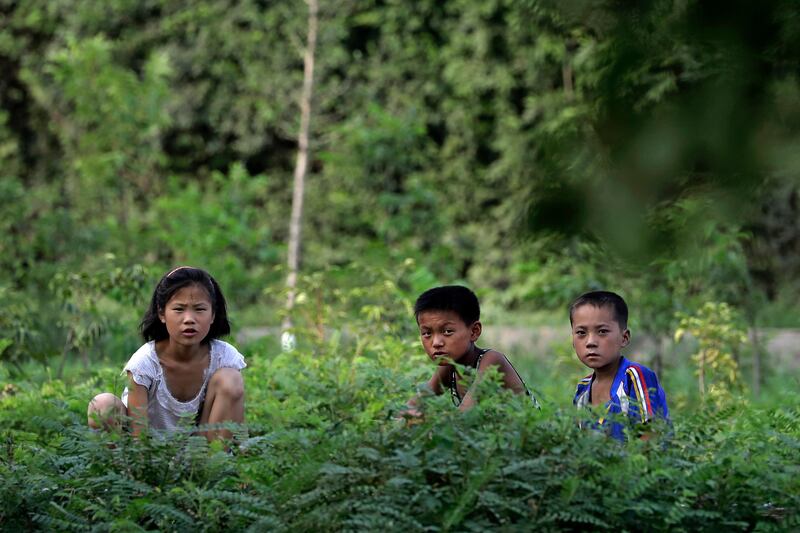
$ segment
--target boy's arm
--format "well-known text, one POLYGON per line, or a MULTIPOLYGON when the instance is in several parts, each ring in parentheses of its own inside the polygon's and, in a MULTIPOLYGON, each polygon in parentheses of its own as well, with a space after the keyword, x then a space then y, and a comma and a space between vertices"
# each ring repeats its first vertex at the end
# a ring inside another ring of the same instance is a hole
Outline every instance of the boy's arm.
POLYGON ((492 350, 485 354, 481 360, 476 380, 465 395, 458 409, 464 412, 474 406, 477 402, 475 391, 475 387, 481 381, 482 377, 489 368, 496 368, 502 377, 504 387, 513 391, 518 394, 525 392, 525 387, 519 376, 503 353, 492 350))
POLYGON ((148 401, 148 389, 144 386, 136 383, 133 379, 131 372, 128 371, 129 384, 128 387, 127 411, 131 422, 131 432, 134 436, 138 436, 143 429, 147 429, 148 421, 147 407, 148 401))
POLYGON ((631 411, 636 422, 640 424, 641 440, 648 440, 655 434, 650 424, 653 419, 658 418, 669 421, 669 413, 665 393, 659 382, 655 373, 648 369, 632 366, 627 372, 636 401, 631 411))
MULTIPOLYGON (((426 383, 425 385, 433 394, 438 395, 442 394, 442 386, 443 372, 445 372, 447 368, 446 366, 441 366, 436 368, 431 377, 426 383)), ((398 413, 402 416, 421 417, 422 413, 418 409, 421 403, 421 394, 417 393, 408 401, 406 405, 408 408, 398 413)))

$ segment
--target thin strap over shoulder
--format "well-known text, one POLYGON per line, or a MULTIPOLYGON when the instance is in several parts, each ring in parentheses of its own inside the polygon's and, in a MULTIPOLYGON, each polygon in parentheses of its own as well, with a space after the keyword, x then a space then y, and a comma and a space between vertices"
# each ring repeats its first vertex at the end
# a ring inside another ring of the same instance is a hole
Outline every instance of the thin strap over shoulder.
MULTIPOLYGON (((449 387, 451 394, 451 398, 455 406, 459 406, 462 401, 462 397, 458 391, 457 382, 457 372, 454 365, 451 370, 449 387)), ((476 360, 475 367, 476 371, 480 367, 480 363, 484 355, 492 349, 486 348, 480 351, 476 360)))
MULTIPOLYGON (((511 367, 514 371, 519 379, 523 387, 525 394, 531 399, 533 404, 537 409, 541 409, 540 405, 536 398, 527 386, 519 373, 510 360, 506 356, 506 359, 511 367)), ((478 357, 476 365, 476 369, 480 367, 480 363, 483 356, 492 349, 488 348, 481 350, 481 351, 478 357)))
MULTIPOLYGON (((459 406, 462 400, 460 393, 458 392, 457 381, 457 372, 454 366, 451 370, 449 387, 451 394, 451 398, 455 406, 459 406)), ((540 406, 534 395, 530 391, 525 384, 524 381, 519 373, 509 360, 509 363, 521 382, 526 394, 532 401, 536 408, 540 408, 540 406)), ((489 352, 492 348, 485 348, 480 350, 474 367, 476 370, 480 368, 480 364, 484 355, 489 352)))
POLYGON ((475 368, 478 369, 480 368, 480 364, 483 356, 492 349, 486 348, 481 350, 476 361, 475 368))
POLYGON ((456 384, 457 374, 455 367, 453 366, 451 369, 450 379, 449 386, 451 394, 451 399, 454 405, 457 407, 459 406, 462 400, 460 395, 456 384))

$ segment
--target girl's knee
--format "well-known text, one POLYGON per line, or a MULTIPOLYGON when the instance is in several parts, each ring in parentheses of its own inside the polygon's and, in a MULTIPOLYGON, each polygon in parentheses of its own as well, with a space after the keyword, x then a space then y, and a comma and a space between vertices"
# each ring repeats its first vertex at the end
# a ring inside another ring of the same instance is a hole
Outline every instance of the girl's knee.
POLYGON ((238 370, 230 368, 221 368, 214 373, 209 383, 209 394, 221 394, 235 401, 241 399, 244 395, 244 384, 242 375, 238 370))
POLYGON ((110 393, 102 393, 95 396, 89 403, 87 410, 88 426, 94 429, 99 429, 117 426, 121 424, 121 420, 127 413, 126 407, 118 397, 110 393))

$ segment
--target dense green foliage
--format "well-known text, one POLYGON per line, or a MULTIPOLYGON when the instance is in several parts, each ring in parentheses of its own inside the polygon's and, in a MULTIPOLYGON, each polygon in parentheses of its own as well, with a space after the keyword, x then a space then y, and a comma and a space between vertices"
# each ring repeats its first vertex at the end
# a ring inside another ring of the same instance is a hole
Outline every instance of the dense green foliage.
MULTIPOLYGON (((560 317, 564 305, 585 289, 604 287, 620 291, 632 305, 635 331, 669 339, 681 313, 692 316, 708 301, 730 304, 746 327, 798 324, 796 176, 797 33, 790 3, 736 4, 718 21, 701 2, 660 1, 621 11, 612 3, 468 1, 398 3, 352 0, 322 6, 302 266, 321 285, 349 288, 348 269, 377 268, 402 275, 409 296, 436 283, 465 281, 477 290, 487 309, 504 309, 503 321, 521 321, 514 314, 560 317)), ((19 373, 32 360, 62 368, 70 362, 117 361, 135 347, 142 300, 160 274, 180 263, 205 267, 217 277, 241 319, 233 327, 278 325, 292 169, 296 147, 304 3, 204 2, 183 6, 157 0, 105 2, 101 8, 74 1, 33 1, 3 5, 0 26, 0 195, 0 359, 19 373)), ((743 354, 757 392, 773 370, 757 344, 743 354)), ((658 371, 669 367, 661 346, 648 356, 658 371)))
MULTIPOLYGON (((297 312, 304 317, 298 352, 281 352, 269 337, 245 348, 249 366, 245 371, 248 425, 233 429, 237 439, 230 452, 188 433, 132 439, 126 434, 93 433, 84 426, 87 400, 102 389, 120 394, 124 379, 112 367, 68 375, 67 379, 11 380, 0 393, 0 527, 5 529, 96 530, 353 530, 572 530, 591 529, 690 531, 722 527, 728 530, 792 530, 800 525, 800 473, 796 459, 800 451, 800 407, 792 382, 773 387, 770 397, 754 404, 737 388, 728 388, 728 395, 709 394, 709 402, 693 390, 693 377, 665 380, 675 428, 655 426, 659 437, 642 442, 633 433, 624 445, 595 431, 578 429, 578 414, 570 403, 576 379, 584 374, 566 343, 558 343, 558 354, 548 361, 513 358, 544 407, 537 411, 527 398, 500 391, 492 381, 481 382, 479 407, 460 414, 445 396, 424 398, 425 421, 409 426, 394 416, 433 369, 414 337, 406 285, 412 283, 402 271, 395 282, 380 273, 333 272, 304 279, 297 312), (350 289, 329 289, 323 281, 339 277, 360 282, 350 289), (349 330, 330 328, 346 318, 349 330)), ((719 339, 719 319, 704 327, 699 318, 690 325, 700 338, 719 339)))
POLYGON ((535 410, 526 398, 492 393, 488 383, 480 407, 464 415, 453 409, 446 395, 426 401, 426 422, 409 427, 391 417, 430 368, 415 347, 397 338, 371 335, 360 355, 349 345, 332 343, 307 352, 277 354, 269 348, 251 350, 246 374, 249 424, 231 454, 185 433, 167 440, 92 433, 83 427, 85 401, 95 390, 120 386, 115 373, 104 371, 85 383, 51 382, 28 390, 6 389, 1 400, 2 450, 0 457, 0 525, 5 529, 87 530, 232 530, 434 530, 580 530, 584 528, 618 530, 791 530, 800 526, 800 478, 796 459, 800 453, 800 413, 797 403, 764 409, 737 398, 725 408, 676 409, 673 437, 622 444, 592 431, 579 431, 569 400, 572 376, 554 375, 547 380, 544 367, 528 381, 544 388, 543 395, 564 397, 566 401, 546 402, 542 411, 535 410))
MULTIPOLYGON (((635 304, 659 316, 646 328, 663 335, 674 326, 674 311, 692 312, 708 298, 750 308, 746 320, 797 323, 783 311, 795 311, 798 243, 797 210, 798 23, 791 1, 739 2, 717 9, 707 2, 660 0, 622 8, 614 2, 489 1, 403 2, 350 0, 322 4, 304 240, 304 271, 354 262, 392 268, 409 257, 438 281, 466 280, 496 304, 526 311, 559 308, 586 287, 615 286, 635 304), (683 281, 685 257, 719 244, 728 235, 722 267, 699 259, 683 281), (721 298, 713 292, 732 285, 737 289, 721 298)), ((144 263, 150 280, 179 262, 207 267, 241 307, 258 306, 262 323, 276 319, 261 291, 280 284, 296 143, 305 17, 305 3, 207 0, 181 6, 160 0, 112 0, 97 6, 71 0, 33 0, 0 6, 0 191, 5 201, 0 217, 0 287, 7 296, 0 338, 16 344, 23 333, 13 317, 37 313, 21 310, 19 300, 33 299, 45 323, 56 323, 62 302, 44 296, 55 272, 97 273, 144 263)), ((62 352, 63 329, 39 347, 48 357, 62 352)), ((30 334, 51 334, 28 323, 30 334)))
POLYGON ((798 366, 777 366, 755 333, 758 326, 798 326, 800 266, 800 21, 794 0, 747 1, 655 0, 650 2, 519 0, 321 1, 300 289, 293 317, 299 341, 296 353, 280 353, 272 336, 246 347, 249 424, 231 455, 185 433, 168 440, 89 433, 83 426, 87 400, 103 388, 120 392, 119 366, 138 345, 136 327, 156 279, 179 263, 204 267, 218 279, 230 303, 235 335, 243 326, 276 327, 282 317, 285 252, 298 124, 306 9, 305 2, 118 0, 0 0, 0 528, 11 530, 361 529, 460 530, 513 529, 800 530, 798 366), (391 417, 429 371, 415 343, 409 302, 425 288, 458 280, 477 289, 487 318, 502 323, 563 324, 566 303, 586 289, 607 288, 623 293, 632 308, 632 330, 656 342, 640 355, 666 383, 676 427, 670 439, 621 445, 578 427, 568 399, 581 369, 565 341, 515 359, 545 407, 541 412, 501 395, 462 417, 443 398, 427 401, 427 421, 408 429, 391 417), (676 332, 690 332, 695 345, 670 344, 676 332))

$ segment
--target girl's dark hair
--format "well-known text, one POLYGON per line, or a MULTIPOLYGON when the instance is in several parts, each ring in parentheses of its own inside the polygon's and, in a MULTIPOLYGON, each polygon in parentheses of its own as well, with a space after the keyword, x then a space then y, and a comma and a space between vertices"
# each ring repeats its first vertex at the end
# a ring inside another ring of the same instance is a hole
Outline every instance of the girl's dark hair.
POLYGON ((227 317, 226 302, 219 285, 210 274, 203 270, 191 267, 178 267, 163 276, 156 286, 149 306, 140 325, 140 331, 146 341, 159 341, 170 337, 166 327, 159 317, 159 312, 163 312, 168 302, 178 290, 191 285, 198 285, 204 288, 209 296, 214 314, 214 320, 207 335, 201 342, 205 343, 213 339, 230 334, 230 325, 227 317))
POLYGON ((433 310, 438 311, 454 311, 468 327, 480 319, 480 306, 477 296, 467 287, 456 285, 451 285, 432 288, 422 293, 416 301, 414 308, 415 316, 418 322, 420 313, 433 310))

